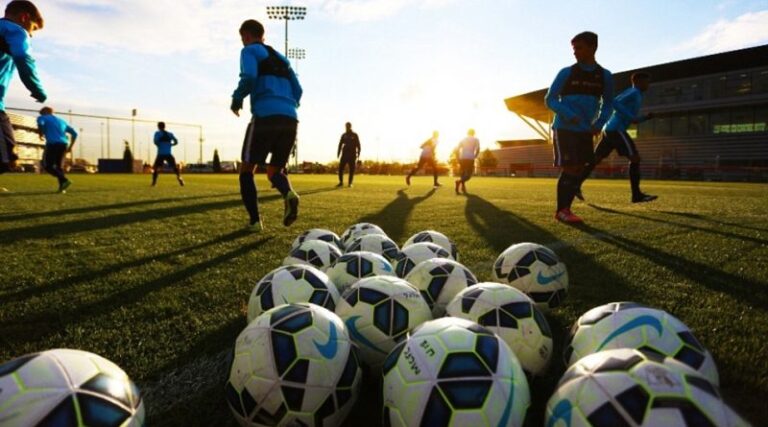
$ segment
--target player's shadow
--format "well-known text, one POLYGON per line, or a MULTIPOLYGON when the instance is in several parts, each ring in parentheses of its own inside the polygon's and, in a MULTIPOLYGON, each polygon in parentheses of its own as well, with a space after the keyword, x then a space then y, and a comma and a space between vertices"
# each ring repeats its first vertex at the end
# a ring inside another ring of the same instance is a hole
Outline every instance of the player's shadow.
POLYGON ((405 236, 405 226, 411 213, 418 204, 426 200, 435 194, 436 190, 434 188, 422 196, 411 197, 402 189, 397 191, 397 197, 378 212, 360 218, 357 222, 368 222, 373 223, 381 227, 393 241, 400 242, 405 236))
POLYGON ((754 227, 742 224, 724 221, 720 221, 703 215, 687 212, 681 212, 658 210, 653 210, 656 212, 671 216, 683 217, 689 219, 698 220, 718 225, 726 226, 761 232, 767 232, 768 228, 754 227))

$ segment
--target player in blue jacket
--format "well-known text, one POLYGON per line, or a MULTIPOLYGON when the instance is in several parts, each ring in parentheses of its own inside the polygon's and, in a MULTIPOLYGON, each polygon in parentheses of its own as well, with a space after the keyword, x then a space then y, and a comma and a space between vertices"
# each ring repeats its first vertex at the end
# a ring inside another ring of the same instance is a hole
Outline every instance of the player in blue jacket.
POLYGON ((613 104, 613 114, 605 125, 601 139, 595 150, 595 157, 594 162, 588 164, 582 176, 582 182, 586 180, 595 167, 615 149, 620 155, 629 159, 629 174, 633 203, 649 202, 655 200, 657 196, 643 193, 640 189, 640 157, 635 145, 634 141, 626 131, 631 124, 637 124, 652 118, 652 114, 640 115, 640 111, 644 92, 647 91, 650 80, 650 74, 643 72, 638 72, 631 76, 632 86, 624 91, 615 98, 613 104))
POLYGON ((38 77, 34 59, 30 55, 29 39, 34 32, 43 28, 44 21, 40 13, 31 1, 13 0, 6 6, 4 18, 0 20, 0 129, 2 136, 0 143, 0 174, 13 168, 18 157, 15 153, 15 141, 11 124, 8 116, 5 111, 4 98, 8 90, 14 71, 17 70, 22 82, 37 102, 44 102, 47 97, 38 77))
POLYGON ((242 199, 250 218, 248 228, 257 232, 263 230, 263 224, 259 213, 256 188, 253 176, 256 166, 265 165, 268 178, 284 198, 284 209, 283 224, 289 227, 298 217, 299 196, 292 188, 284 169, 295 143, 298 121, 297 110, 302 94, 302 89, 288 60, 270 46, 264 44, 264 26, 256 20, 245 20, 239 30, 243 46, 240 57, 240 79, 237 87, 232 95, 231 111, 238 117, 245 98, 250 96, 252 118, 247 128, 242 151, 242 162, 240 170, 240 187, 242 199))
POLYGON ((37 119, 38 132, 41 139, 45 138, 45 146, 43 158, 43 164, 46 171, 50 174, 58 179, 59 186, 58 193, 65 193, 67 188, 71 185, 71 181, 66 178, 64 172, 63 164, 66 153, 70 152, 76 141, 78 134, 67 122, 60 118, 55 116, 51 107, 43 107, 40 111, 40 115, 37 119), (70 140, 66 135, 69 134, 70 140))
POLYGON ((557 220, 568 223, 579 223, 583 220, 571 212, 571 206, 574 198, 579 189, 582 176, 586 165, 594 161, 593 144, 593 137, 600 133, 612 110, 613 92, 612 74, 596 62, 595 55, 598 45, 598 35, 592 32, 581 32, 571 40, 574 55, 578 63, 560 70, 545 97, 545 103, 555 114, 553 123, 554 165, 562 169, 557 185, 557 206, 555 216, 557 220))
POLYGON ((184 181, 181 176, 179 168, 172 153, 172 147, 178 145, 178 141, 174 134, 165 130, 165 122, 158 122, 157 126, 158 128, 154 135, 154 143, 157 147, 157 155, 153 165, 152 186, 156 185, 159 172, 165 162, 174 170, 180 186, 184 186, 184 181))

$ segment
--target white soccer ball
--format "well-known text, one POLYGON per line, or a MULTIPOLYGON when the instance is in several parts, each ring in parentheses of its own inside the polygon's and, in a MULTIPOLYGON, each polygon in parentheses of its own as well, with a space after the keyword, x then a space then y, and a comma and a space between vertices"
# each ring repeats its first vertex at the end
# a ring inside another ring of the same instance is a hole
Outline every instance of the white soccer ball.
POLYGON ((341 239, 345 247, 349 246, 349 244, 357 238, 365 235, 376 234, 382 235, 386 236, 386 233, 378 226, 374 224, 368 223, 362 222, 364 223, 358 223, 351 226, 344 231, 341 236, 341 239))
POLYGON ((367 251, 376 253, 385 257, 392 263, 396 262, 397 256, 400 250, 398 246, 395 242, 385 235, 379 234, 368 234, 356 238, 350 243, 346 249, 347 252, 360 251, 367 251))
POLYGON ((433 243, 423 242, 419 242, 403 248, 398 255, 395 266, 395 270, 398 277, 405 277, 418 263, 434 258, 445 258, 452 259, 450 253, 441 247, 433 243))
POLYGON ((434 230, 425 230, 412 235, 403 245, 404 248, 414 243, 425 242, 435 243, 436 244, 449 252, 454 260, 459 260, 459 255, 456 246, 453 241, 444 234, 434 230))
POLYGON ((296 264, 287 266, 282 266, 273 270, 262 278, 254 287, 249 298, 247 317, 249 323, 262 313, 277 306, 284 304, 305 302, 312 303, 334 311, 340 296, 338 290, 325 273, 309 265, 296 264))
POLYGON ((341 256, 341 252, 335 245, 319 240, 307 240, 300 244, 298 248, 292 250, 286 258, 284 258, 282 265, 304 264, 309 265, 324 271, 328 268, 341 256))
POLYGON ((239 424, 243 426, 286 425, 304 425, 308 426, 341 425, 358 397, 361 378, 359 363, 345 327, 340 318, 332 312, 314 304, 299 303, 279 306, 260 315, 241 332, 236 341, 229 375, 225 391, 228 404, 239 424))
POLYGON ((455 295, 478 282, 474 274, 467 268, 456 261, 446 258, 432 258, 419 263, 409 272, 405 279, 417 288, 431 308, 433 317, 437 318, 445 315, 445 308, 455 295))
POLYGON ((529 297, 517 289, 505 284, 483 282, 463 290, 456 295, 447 307, 447 315, 474 321, 495 333, 507 343, 516 355, 525 371, 536 376, 545 374, 550 362, 553 350, 553 335, 545 317, 529 297))
POLYGON ((629 348, 650 350, 675 359, 689 366, 713 384, 719 385, 719 375, 712 355, 695 337, 688 327, 675 317, 664 311, 631 302, 620 302, 607 304, 589 310, 576 321, 571 330, 571 336, 564 353, 566 366, 571 366, 581 358, 597 352, 620 348, 629 348))
POLYGON ((342 293, 353 284, 363 278, 368 277, 381 275, 386 276, 395 276, 394 269, 390 262, 382 256, 371 252, 361 251, 359 252, 348 252, 339 257, 336 261, 326 272, 331 281, 335 284, 340 293, 342 293))
POLYGON ((492 273, 493 281, 509 284, 522 291, 527 295, 544 311, 559 306, 566 297, 568 288, 568 276, 565 264, 561 262, 555 253, 547 247, 534 243, 520 243, 511 246, 501 253, 495 262, 492 273))
POLYGON ((649 350, 615 349, 598 352, 581 359, 567 370, 546 406, 545 425, 555 427, 646 426, 720 426, 724 427, 749 426, 722 399, 717 387, 688 366, 670 358, 649 350))
POLYGON ((337 305, 336 312, 344 321, 352 339, 358 346, 363 363, 375 369, 379 368, 387 354, 396 344, 404 339, 409 331, 421 323, 432 319, 429 307, 415 288, 403 279, 389 276, 375 276, 360 280, 345 292, 337 305))
POLYGON ((293 242, 291 248, 293 250, 299 247, 303 242, 311 240, 321 240, 334 245, 340 250, 345 250, 339 236, 330 230, 318 228, 314 228, 301 233, 293 242))
POLYGON ((144 425, 145 418, 144 402, 138 389, 123 370, 111 361, 90 352, 68 349, 55 349, 18 357, 0 365, 0 426, 55 426, 88 425, 131 427, 144 425))
POLYGON ((407 340, 397 345, 387 357, 382 368, 383 382, 384 425, 399 426, 522 426, 530 403, 530 394, 527 380, 518 360, 508 345, 489 330, 473 322, 461 318, 445 317, 424 323, 410 334, 407 340))

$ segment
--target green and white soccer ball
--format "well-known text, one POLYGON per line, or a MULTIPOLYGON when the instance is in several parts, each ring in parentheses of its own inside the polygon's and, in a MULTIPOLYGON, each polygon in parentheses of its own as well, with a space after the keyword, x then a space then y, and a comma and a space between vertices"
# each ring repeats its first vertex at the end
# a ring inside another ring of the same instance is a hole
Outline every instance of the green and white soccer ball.
POLYGON ((394 269, 390 262, 382 256, 371 252, 361 251, 357 252, 348 252, 339 257, 336 261, 326 272, 331 281, 335 284, 340 293, 342 293, 353 284, 363 278, 381 275, 384 276, 395 276, 394 269))
POLYGON ((360 280, 342 294, 336 312, 344 321, 351 338, 358 346, 363 363, 375 369, 379 368, 387 355, 397 343, 405 339, 408 332, 418 325, 432 319, 429 307, 414 287, 403 279, 389 276, 375 276, 360 280))
POLYGON ((446 307, 456 294, 470 286, 475 284, 479 281, 470 270, 456 261, 445 258, 433 258, 421 262, 414 267, 404 279, 417 288, 429 305, 435 318, 444 316, 446 307))
POLYGON ((341 238, 342 242, 346 248, 357 238, 366 235, 375 234, 382 235, 386 236, 386 233, 379 226, 370 223, 362 222, 353 225, 349 227, 342 233, 341 238))
POLYGON ((447 315, 472 320, 494 332, 508 344, 519 360, 524 371, 536 376, 543 375, 549 366, 553 350, 553 335, 545 317, 529 297, 517 289, 504 284, 484 282, 460 291, 447 307, 447 315))
POLYGON ((314 228, 301 233, 293 242, 291 248, 293 250, 299 247, 303 242, 311 240, 321 240, 334 245, 340 250, 343 251, 344 247, 339 236, 330 230, 318 228, 314 228))
POLYGON ((425 242, 434 243, 448 251, 453 259, 459 261, 459 256, 458 251, 453 241, 444 234, 434 230, 425 230, 412 235, 403 245, 404 248, 414 243, 425 242))
POLYGON ((696 338, 687 326, 679 320, 665 311, 647 307, 633 302, 619 302, 607 304, 591 309, 577 319, 571 330, 570 340, 565 349, 565 358, 566 366, 570 366, 583 357, 605 350, 623 348, 646 349, 675 359, 689 366, 713 384, 719 385, 719 375, 712 355, 696 338))
POLYGON ((328 269, 342 254, 340 250, 333 244, 320 240, 307 240, 302 243, 295 249, 291 250, 289 254, 283 261, 282 265, 304 264, 309 265, 324 271, 328 269))
POLYGON ((367 251, 376 253, 383 256, 388 259, 391 263, 395 263, 400 249, 394 241, 385 235, 379 234, 368 234, 356 238, 347 246, 346 251, 348 252, 359 251, 367 251))
POLYGON ((264 312, 282 304, 306 302, 315 304, 334 311, 340 296, 336 286, 325 273, 309 265, 296 264, 287 266, 282 266, 273 270, 262 278, 254 287, 250 296, 248 304, 247 319, 249 323, 264 312))
POLYGON ((544 311, 559 306, 566 297, 569 283, 566 267, 552 250, 544 246, 534 243, 520 243, 511 246, 501 253, 495 262, 492 273, 492 281, 509 284, 525 293, 544 311))
POLYGON ((602 351, 582 358, 567 370, 546 407, 546 425, 554 427, 670 426, 712 426, 731 427, 748 425, 722 400, 717 386, 683 363, 649 350, 624 349, 602 351))
POLYGON ((399 426, 519 426, 523 424, 530 401, 530 395, 527 380, 518 360, 507 344, 488 329, 466 319, 445 317, 424 323, 410 334, 407 340, 397 345, 387 357, 383 366, 384 425, 399 426))
POLYGON ((286 425, 324 426, 340 425, 349 413, 359 394, 361 371, 354 347, 340 318, 332 312, 313 304, 302 303, 279 306, 260 315, 244 329, 237 338, 226 388, 226 399, 238 423, 243 426, 286 425))
POLYGON ((403 278, 418 264, 429 259, 436 258, 443 258, 452 259, 450 253, 441 247, 433 243, 425 242, 411 244, 407 247, 403 247, 398 255, 395 265, 395 269, 397 276, 403 278))
POLYGON ((139 390, 122 369, 112 362, 98 355, 84 351, 68 349, 55 349, 18 357, 0 365, 0 426, 116 426, 124 427, 143 426, 145 421, 145 410, 139 390))

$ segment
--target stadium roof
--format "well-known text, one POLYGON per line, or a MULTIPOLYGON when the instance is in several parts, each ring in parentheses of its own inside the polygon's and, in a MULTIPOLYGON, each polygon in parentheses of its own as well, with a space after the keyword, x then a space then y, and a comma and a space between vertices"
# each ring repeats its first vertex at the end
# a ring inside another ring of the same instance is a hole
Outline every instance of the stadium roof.
MULTIPOLYGON (((768 45, 760 46, 699 57, 634 69, 613 74, 615 88, 624 88, 630 86, 630 77, 632 73, 639 71, 649 72, 652 76, 654 82, 668 81, 703 75, 716 74, 741 69, 768 66, 768 45)), ((551 118, 551 113, 545 105, 544 100, 548 88, 544 88, 535 91, 504 99, 508 109, 516 114, 542 122, 549 122, 551 118)))

